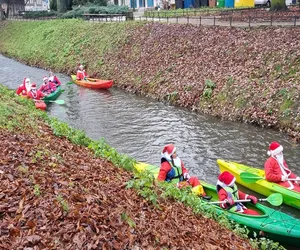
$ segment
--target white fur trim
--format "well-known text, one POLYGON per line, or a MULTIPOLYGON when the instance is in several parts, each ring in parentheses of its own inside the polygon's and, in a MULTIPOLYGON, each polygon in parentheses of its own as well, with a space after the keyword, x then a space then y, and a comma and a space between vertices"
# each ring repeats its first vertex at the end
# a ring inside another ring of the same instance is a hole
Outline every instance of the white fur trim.
POLYGON ((232 181, 230 181, 232 182, 227 185, 219 180, 218 180, 216 185, 218 185, 222 187, 223 188, 227 187, 228 186, 232 186, 236 180, 235 176, 232 181))
POLYGON ((232 182, 228 184, 228 186, 232 186, 235 182, 236 180, 235 176, 232 181, 230 181, 232 182))
POLYGON ((274 150, 270 150, 267 152, 269 156, 272 156, 277 155, 277 154, 282 152, 283 151, 283 147, 280 145, 279 147, 274 150))

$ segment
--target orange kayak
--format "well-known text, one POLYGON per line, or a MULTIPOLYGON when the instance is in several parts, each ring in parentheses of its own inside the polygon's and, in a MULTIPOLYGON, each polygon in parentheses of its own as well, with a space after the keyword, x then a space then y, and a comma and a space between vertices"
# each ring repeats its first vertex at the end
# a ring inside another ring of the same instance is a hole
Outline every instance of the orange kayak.
POLYGON ((92 78, 87 78, 87 80, 78 80, 76 79, 76 75, 71 75, 72 80, 77 84, 84 87, 96 89, 107 89, 113 86, 113 80, 104 80, 92 78))

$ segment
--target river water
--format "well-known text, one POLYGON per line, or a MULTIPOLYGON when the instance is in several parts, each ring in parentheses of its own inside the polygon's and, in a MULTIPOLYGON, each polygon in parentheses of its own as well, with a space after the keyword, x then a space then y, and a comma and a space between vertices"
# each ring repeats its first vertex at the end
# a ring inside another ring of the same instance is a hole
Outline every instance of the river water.
MULTIPOLYGON (((108 90, 93 90, 77 86, 76 84, 64 84, 71 81, 70 77, 64 74, 56 73, 62 83, 64 91, 59 98, 65 100, 65 105, 51 104, 48 109, 49 116, 54 116, 74 127, 85 131, 88 136, 96 140, 104 137, 109 144, 120 152, 132 156, 138 160, 158 165, 160 161, 160 153, 164 145, 168 143, 175 143, 179 155, 192 175, 211 183, 216 183, 219 169, 215 161, 220 158, 239 162, 261 168, 268 157, 267 153, 269 142, 276 140, 284 146, 284 155, 290 168, 295 172, 300 174, 299 156, 300 148, 286 135, 274 130, 261 128, 250 125, 226 121, 206 115, 197 114, 188 110, 167 105, 151 99, 127 93, 114 87, 108 90)), ((28 77, 40 86, 42 82, 42 77, 47 76, 50 71, 27 66, 13 60, 0 55, 0 82, 12 89, 16 89, 21 84, 24 77, 28 77)), ((280 209, 295 216, 300 218, 300 211, 283 205, 280 209)))

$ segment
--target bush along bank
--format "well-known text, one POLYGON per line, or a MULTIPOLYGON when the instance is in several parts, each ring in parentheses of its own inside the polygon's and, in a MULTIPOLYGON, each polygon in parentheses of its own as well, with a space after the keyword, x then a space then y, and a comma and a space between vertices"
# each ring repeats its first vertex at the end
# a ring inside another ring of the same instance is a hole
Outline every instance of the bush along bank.
POLYGON ((86 248, 127 249, 146 249, 150 247, 168 249, 172 248, 211 249, 285 249, 278 244, 264 238, 258 239, 247 239, 248 230, 228 221, 225 216, 217 216, 209 205, 204 206, 200 199, 190 194, 190 190, 180 190, 169 185, 155 183, 152 176, 147 173, 138 173, 133 170, 134 159, 119 153, 103 140, 94 141, 87 137, 83 131, 76 130, 53 118, 49 118, 46 113, 35 109, 33 103, 26 99, 15 97, 14 92, 0 85, 0 137, 2 142, 0 146, 1 167, 0 184, 2 188, 0 214, 1 246, 5 249, 14 249, 19 247, 67 249, 86 248))
POLYGON ((4 22, 0 24, 1 30, 0 45, 1 53, 30 65, 52 69, 69 74, 76 71, 76 66, 79 62, 85 64, 90 74, 102 78, 109 78, 115 81, 116 85, 128 91, 144 95, 166 102, 229 120, 249 123, 263 127, 279 129, 286 132, 299 142, 300 138, 300 102, 299 97, 300 87, 299 83, 300 71, 300 34, 296 28, 283 28, 265 27, 249 29, 222 27, 197 27, 190 25, 169 24, 138 22, 114 23, 90 23, 79 20, 57 20, 41 22, 4 22))

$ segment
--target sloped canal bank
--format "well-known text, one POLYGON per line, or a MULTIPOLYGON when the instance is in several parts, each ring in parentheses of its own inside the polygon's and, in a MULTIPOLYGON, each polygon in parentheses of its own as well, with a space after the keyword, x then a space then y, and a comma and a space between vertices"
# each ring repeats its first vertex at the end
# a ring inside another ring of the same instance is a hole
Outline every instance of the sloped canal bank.
MULTIPOLYGON (((66 100, 66 106, 61 106, 51 105, 49 110, 50 114, 60 114, 63 119, 74 124, 78 128, 86 130, 95 139, 112 134, 112 142, 117 145, 116 148, 122 148, 120 152, 131 151, 131 156, 134 155, 140 160, 150 162, 159 161, 159 155, 155 161, 152 153, 148 152, 153 148, 149 146, 149 141, 141 142, 145 139, 151 140, 158 133, 166 140, 174 140, 179 143, 186 135, 190 134, 192 138, 197 134, 187 128, 194 129, 202 123, 207 124, 202 129, 208 128, 198 138, 204 137, 208 133, 212 133, 211 128, 216 127, 220 130, 226 123, 219 125, 217 124, 218 120, 210 117, 203 116, 202 120, 193 125, 193 121, 197 120, 195 114, 188 111, 167 106, 145 98, 139 98, 133 99, 134 95, 129 95, 116 89, 106 92, 102 92, 84 89, 74 85, 64 85, 65 91, 59 98, 66 100), (135 130, 131 127, 146 119, 147 122, 139 126, 134 135, 131 134, 135 130), (180 115, 175 119, 169 119, 178 112, 180 115), (130 150, 128 144, 133 135, 135 139, 130 145, 130 150), (104 118, 109 121, 109 126, 105 126, 104 118), (170 129, 183 126, 186 130, 178 129, 170 129), (130 119, 135 114, 140 118, 130 119), (113 142, 113 138, 118 138, 118 143, 113 142), (163 130, 162 126, 171 126, 163 130), (174 126, 174 124, 181 124, 181 126, 174 126), (160 127, 160 121, 164 121, 160 127), (213 121, 210 125, 209 126, 209 121, 213 121), (192 117, 187 116, 192 113, 192 117), (155 111, 150 112, 151 108, 155 111), (147 128, 146 124, 150 124, 147 128), (154 126, 154 130, 150 129, 154 126), (121 144, 123 140, 125 144, 121 144)), ((26 66, 4 57, 1 57, 5 63, 2 68, 7 72, 11 69, 11 78, 5 80, 5 85, 10 85, 13 89, 18 86, 17 81, 25 75, 31 77, 32 80, 38 81, 49 72, 26 66), (15 69, 22 73, 22 77, 12 74, 15 69)), ((192 161, 197 161, 196 157, 189 160, 189 147, 182 151, 182 156, 183 160, 192 161)), ((158 155, 165 141, 161 141, 157 146, 158 155)), ((58 74, 59 78, 65 82, 69 81, 68 77, 58 74)), ((208 177, 212 169, 211 164, 205 173, 208 177)), ((186 142, 194 151, 196 149, 195 145, 189 144, 187 139, 186 142)), ((194 170, 196 169, 190 169, 202 179, 205 179, 194 170)), ((204 145, 210 148, 210 152, 216 150, 210 147, 210 143, 204 145)), ((235 127, 235 133, 249 133, 249 131, 239 132, 235 127)), ((198 145, 206 143, 204 138, 198 145)), ((228 128, 221 133, 227 134, 228 128)), ((213 138, 217 135, 211 134, 209 136, 213 138)), ((253 128, 250 125, 245 127, 253 128)), ((201 169, 206 164, 202 164, 201 169)), ((213 179, 217 176, 211 176, 213 179)), ((192 141, 194 144, 197 140, 192 141)), ((203 163, 205 163, 205 155, 203 163)), ((215 171, 219 171, 214 167, 215 171)), ((84 164, 84 160, 81 164, 84 164)))

